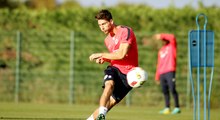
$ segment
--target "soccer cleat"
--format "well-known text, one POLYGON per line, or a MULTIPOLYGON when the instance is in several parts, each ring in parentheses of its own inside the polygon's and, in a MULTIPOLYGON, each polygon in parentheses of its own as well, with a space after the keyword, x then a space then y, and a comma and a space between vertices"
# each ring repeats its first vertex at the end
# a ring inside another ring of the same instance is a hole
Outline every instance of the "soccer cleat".
POLYGON ((178 108, 176 107, 172 112, 171 114, 176 114, 181 113, 180 108, 178 108))
POLYGON ((105 120, 105 115, 103 114, 99 114, 96 120, 105 120))
POLYGON ((165 108, 158 113, 162 114, 170 114, 170 109, 169 108, 165 108))

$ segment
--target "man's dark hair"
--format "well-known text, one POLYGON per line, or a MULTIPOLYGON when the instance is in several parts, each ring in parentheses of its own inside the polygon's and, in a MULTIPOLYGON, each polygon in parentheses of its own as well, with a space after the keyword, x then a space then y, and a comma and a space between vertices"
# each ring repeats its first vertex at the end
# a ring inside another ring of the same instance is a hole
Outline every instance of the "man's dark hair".
POLYGON ((107 10, 103 10, 99 11, 99 12, 95 17, 97 20, 102 19, 109 21, 113 18, 112 17, 111 13, 107 10))

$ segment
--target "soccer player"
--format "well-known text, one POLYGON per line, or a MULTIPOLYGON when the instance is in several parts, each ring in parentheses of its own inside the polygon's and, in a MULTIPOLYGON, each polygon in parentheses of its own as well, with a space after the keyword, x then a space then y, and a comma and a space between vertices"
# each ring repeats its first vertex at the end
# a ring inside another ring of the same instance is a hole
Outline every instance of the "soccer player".
POLYGON ((154 37, 156 40, 160 40, 163 42, 163 46, 160 49, 158 53, 157 69, 156 72, 155 79, 158 84, 160 83, 161 85, 165 100, 165 108, 159 112, 162 114, 170 114, 170 96, 169 92, 170 90, 172 94, 174 99, 175 107, 171 113, 174 114, 180 113, 179 103, 178 94, 176 88, 175 82, 176 82, 175 78, 176 68, 176 51, 177 45, 175 36, 172 34, 167 34, 161 33, 163 34, 158 34, 154 35, 154 37))
POLYGON ((138 66, 138 51, 135 34, 134 33, 131 28, 127 27, 128 26, 116 25, 114 22, 111 13, 107 10, 102 10, 98 12, 98 13, 95 17, 101 30, 106 36, 104 42, 109 52, 99 53, 94 53, 89 56, 90 61, 94 61, 99 64, 103 64, 105 62, 109 62, 109 64, 105 70, 104 71, 105 77, 104 75, 103 86, 103 92, 100 98, 99 105, 99 106, 87 120, 105 120, 106 114, 106 113, 110 111, 110 109, 122 100, 132 88, 128 84, 126 78, 126 73, 133 68, 138 66))

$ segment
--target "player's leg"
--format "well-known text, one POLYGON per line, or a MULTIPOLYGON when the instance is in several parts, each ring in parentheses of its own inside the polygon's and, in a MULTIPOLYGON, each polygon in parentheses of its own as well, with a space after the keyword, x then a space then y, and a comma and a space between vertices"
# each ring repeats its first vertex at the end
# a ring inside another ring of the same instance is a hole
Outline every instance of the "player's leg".
MULTIPOLYGON (((111 96, 108 102, 107 101, 107 106, 106 104, 108 111, 107 112, 109 112, 118 102, 111 96)), ((107 115, 102 114, 97 114, 97 118, 96 120, 105 120, 105 116, 107 115)), ((97 113, 98 113, 99 109, 98 108, 97 113)), ((106 114, 107 114, 108 113, 106 113, 106 114)))
MULTIPOLYGON (((114 71, 112 76, 110 77, 108 76, 107 78, 105 77, 106 82, 108 79, 109 78, 114 77, 114 87, 112 93, 112 95, 111 95, 109 100, 106 105, 106 106, 109 112, 110 108, 111 109, 124 98, 127 94, 132 88, 128 85, 126 78, 126 75, 120 72, 117 68, 113 67, 111 67, 111 71, 114 71)), ((98 116, 97 120, 103 120, 98 118, 100 118, 100 116, 99 116, 98 116)), ((107 87, 106 85, 105 83, 105 87, 107 87)), ((110 75, 112 74, 107 74, 110 75)), ((107 71, 106 73, 108 73, 107 71)))
POLYGON ((114 89, 114 81, 113 80, 109 80, 105 82, 105 87, 101 96, 100 101, 100 106, 106 107, 108 100, 109 102, 110 96, 111 96, 114 89))
POLYGON ((113 80, 109 80, 105 82, 105 86, 102 94, 100 100, 100 107, 96 109, 93 113, 87 120, 96 120, 94 119, 98 117, 98 115, 104 115, 103 118, 106 114, 108 110, 109 112, 109 108, 110 110, 116 103, 116 101, 111 97, 110 99, 110 97, 112 94, 114 87, 114 82, 113 80))
MULTIPOLYGON (((108 66, 106 70, 103 72, 105 72, 104 83, 103 87, 104 89, 100 99, 99 106, 99 110, 97 118, 99 120, 104 120, 105 118, 105 116, 108 110, 107 104, 108 104, 110 100, 110 96, 111 96, 115 88, 115 81, 119 81, 117 80, 118 76, 117 78, 117 73, 116 69, 111 66, 108 66)), ((95 118, 97 117, 95 116, 94 116, 95 118)))
MULTIPOLYGON (((112 67, 108 67, 105 71, 105 75, 104 79, 105 83, 103 87, 104 89, 103 93, 100 100, 100 105, 105 105, 106 109, 107 107, 107 112, 114 106, 122 100, 132 88, 127 84, 126 75, 121 73, 117 68, 112 67), (113 89, 111 97, 109 95, 109 99, 106 101, 106 105, 104 101, 107 100, 104 98, 108 98, 108 96, 110 92, 109 88, 110 89, 112 90, 112 87, 113 89), (113 78, 114 82, 115 83, 109 82, 105 82, 107 81, 111 81, 113 78), (113 88, 112 86, 110 85, 113 85, 113 88), (104 91, 106 90, 107 92, 104 91), (102 98, 103 96, 103 100, 102 98)), ((98 120, 101 117, 106 117, 104 116, 99 116, 100 110, 100 108, 99 108, 94 111, 94 113, 90 117, 94 119, 98 117, 98 120)), ((88 120, 92 120, 93 119, 88 119, 88 120)), ((103 111, 102 109, 101 111, 103 111)), ((102 118, 100 119, 102 120, 102 118)))
POLYGON ((173 81, 169 83, 169 86, 171 87, 169 87, 174 99, 175 105, 175 107, 179 107, 179 104, 178 93, 175 86, 176 86, 174 81, 172 80, 173 81))
POLYGON ((175 108, 173 109, 172 114, 176 114, 181 112, 179 106, 179 102, 178 93, 176 89, 175 73, 176 72, 170 72, 167 74, 168 80, 168 84, 171 92, 174 99, 175 108))
POLYGON ((163 114, 170 114, 170 99, 169 88, 166 77, 166 74, 162 74, 161 76, 160 74, 160 82, 162 90, 163 96, 164 94, 165 104, 165 108, 158 113, 163 114))
POLYGON ((106 112, 109 112, 113 107, 114 106, 118 103, 111 95, 110 99, 107 104, 108 111, 106 112))
MULTIPOLYGON (((106 81, 105 82, 105 87, 101 96, 100 100, 98 118, 96 119, 100 120, 104 120, 105 118, 105 116, 108 110, 108 106, 107 105, 109 104, 110 100, 110 96, 111 96, 114 89, 114 81, 112 80, 108 80, 106 81)), ((95 115, 94 117, 96 117, 95 115)))

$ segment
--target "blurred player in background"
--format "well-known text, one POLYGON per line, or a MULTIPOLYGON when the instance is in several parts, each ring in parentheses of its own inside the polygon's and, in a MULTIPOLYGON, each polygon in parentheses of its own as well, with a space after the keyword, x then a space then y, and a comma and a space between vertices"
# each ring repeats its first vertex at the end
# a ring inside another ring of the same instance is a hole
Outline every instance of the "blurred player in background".
POLYGON ((163 42, 163 46, 160 49, 158 53, 157 69, 156 72, 155 79, 158 84, 162 84, 161 85, 165 100, 165 108, 159 112, 162 114, 170 114, 170 96, 169 92, 171 92, 173 96, 175 105, 175 107, 171 113, 172 114, 176 114, 181 112, 179 106, 179 101, 178 94, 176 90, 176 84, 175 86, 176 79, 175 81, 176 65, 176 51, 177 45, 175 36, 172 34, 156 34, 155 36, 154 34, 154 39, 158 40, 162 40, 160 41, 163 42))
POLYGON ((128 85, 126 78, 126 73, 134 67, 138 67, 138 51, 135 34, 134 33, 131 28, 127 27, 128 26, 116 25, 114 22, 111 13, 107 10, 101 10, 95 17, 102 32, 104 32, 106 35, 104 42, 109 52, 103 53, 94 53, 89 56, 90 61, 94 61, 99 64, 103 64, 105 62, 109 62, 109 63, 108 67, 104 70, 104 74, 105 74, 103 82, 103 92, 100 99, 99 104, 99 106, 87 120, 105 120, 106 114, 109 110, 123 99, 132 88, 128 85))

